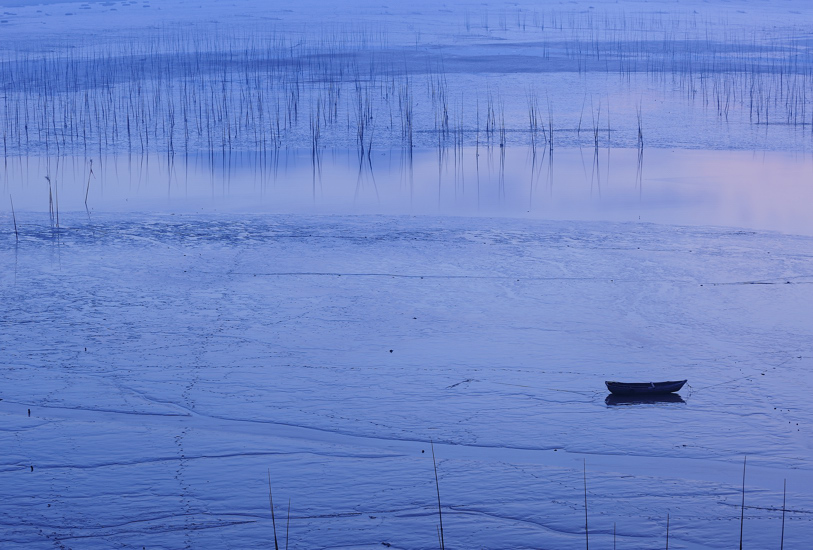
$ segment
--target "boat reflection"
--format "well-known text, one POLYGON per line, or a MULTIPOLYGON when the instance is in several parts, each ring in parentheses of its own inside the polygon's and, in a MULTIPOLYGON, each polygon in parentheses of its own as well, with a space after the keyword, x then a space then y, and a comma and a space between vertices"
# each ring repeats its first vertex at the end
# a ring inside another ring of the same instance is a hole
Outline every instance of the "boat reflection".
POLYGON ((608 394, 605 400, 606 405, 611 406, 638 405, 643 404, 676 403, 686 403, 679 394, 673 393, 665 394, 641 395, 624 395, 608 394))

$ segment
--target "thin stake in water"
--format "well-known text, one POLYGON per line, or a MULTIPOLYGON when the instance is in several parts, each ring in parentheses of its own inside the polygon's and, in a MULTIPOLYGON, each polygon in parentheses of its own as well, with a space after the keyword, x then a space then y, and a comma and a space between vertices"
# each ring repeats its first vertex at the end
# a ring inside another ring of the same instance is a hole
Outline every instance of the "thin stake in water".
POLYGON ((782 519, 782 525, 780 545, 780 550, 783 550, 784 540, 785 515, 786 509, 786 478, 783 485, 783 496, 782 519))
POLYGON ((92 158, 91 160, 90 158, 90 167, 87 185, 86 188, 86 194, 84 203, 87 210, 87 203, 89 191, 89 188, 91 176, 95 176, 92 168, 93 162, 92 158))
POLYGON ((739 550, 742 550, 743 546, 743 537, 744 515, 744 510, 745 488, 745 480, 746 466, 747 456, 744 457, 743 472, 742 493, 741 516, 741 528, 740 537, 739 550))
POLYGON ((276 529, 275 522, 275 518, 273 502, 271 486, 270 469, 268 471, 269 497, 269 503, 271 511, 272 520, 272 524, 274 535, 275 550, 279 550, 279 545, 278 545, 276 529))
POLYGON ((17 227, 16 220, 16 215, 14 210, 13 201, 13 200, 10 194, 10 199, 13 218, 14 227, 15 231, 15 237, 18 242, 19 239, 18 231, 17 227))
POLYGON ((50 177, 46 175, 45 178, 48 183, 49 189, 49 215, 52 229, 53 229, 55 217, 54 219, 54 206, 52 190, 51 182, 50 177))
POLYGON ((587 496, 586 471, 586 458, 583 461, 583 468, 584 490, 585 516, 585 526, 586 546, 586 550, 589 550, 589 542, 588 519, 587 496))
POLYGON ((436 488, 438 504, 439 520, 438 535, 439 533, 439 541, 441 550, 445 550, 445 545, 442 522, 442 515, 441 502, 439 492, 439 485, 436 462, 433 445, 433 442, 430 441, 431 448, 436 482, 436 488))

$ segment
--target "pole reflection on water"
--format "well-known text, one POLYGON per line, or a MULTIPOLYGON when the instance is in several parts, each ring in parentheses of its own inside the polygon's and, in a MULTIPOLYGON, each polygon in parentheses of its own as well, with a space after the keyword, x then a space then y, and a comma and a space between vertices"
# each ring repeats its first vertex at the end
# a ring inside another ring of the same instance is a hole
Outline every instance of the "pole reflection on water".
POLYGON ((87 159, 79 157, 19 157, 10 159, 4 174, 4 192, 13 195, 17 211, 48 211, 57 225, 60 211, 247 211, 261 213, 308 213, 506 216, 597 221, 620 221, 722 226, 813 235, 813 223, 805 206, 813 202, 813 188, 809 184, 811 160, 800 154, 650 149, 644 157, 640 149, 561 149, 554 154, 548 147, 501 147, 479 145, 472 147, 455 146, 454 155, 442 147, 435 151, 405 149, 350 151, 342 150, 247 152, 195 156, 119 155, 87 159))

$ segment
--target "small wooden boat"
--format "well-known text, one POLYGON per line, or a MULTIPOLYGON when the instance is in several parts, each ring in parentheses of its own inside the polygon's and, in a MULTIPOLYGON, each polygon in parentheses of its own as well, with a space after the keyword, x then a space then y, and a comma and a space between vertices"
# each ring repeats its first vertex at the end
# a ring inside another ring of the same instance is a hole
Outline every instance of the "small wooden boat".
POLYGON ((609 391, 614 394, 621 395, 649 395, 666 394, 679 391, 688 380, 681 381, 672 381, 639 383, 627 383, 612 381, 606 381, 605 383, 609 391))

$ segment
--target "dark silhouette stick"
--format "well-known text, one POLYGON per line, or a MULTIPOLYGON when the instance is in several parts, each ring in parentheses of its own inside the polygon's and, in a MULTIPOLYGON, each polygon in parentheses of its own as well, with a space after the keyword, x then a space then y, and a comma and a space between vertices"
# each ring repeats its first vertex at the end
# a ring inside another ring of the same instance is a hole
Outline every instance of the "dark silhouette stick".
POLYGON ((745 480, 746 466, 747 456, 744 457, 743 472, 742 494, 741 515, 741 528, 740 537, 739 550, 742 550, 743 546, 743 537, 744 515, 744 510, 745 488, 745 480))
POLYGON ((92 175, 93 176, 94 175, 92 167, 93 161, 94 160, 90 159, 90 167, 87 185, 86 188, 86 194, 84 203, 87 210, 87 202, 88 198, 90 181, 92 175))
POLYGON ((588 519, 587 496, 586 471, 586 459, 584 459, 583 464, 584 493, 585 513, 585 526, 586 546, 586 550, 589 550, 589 542, 588 519))
POLYGON ((430 444, 432 451, 433 462, 436 482, 436 487, 438 504, 439 522, 439 532, 440 546, 441 550, 445 550, 445 544, 443 531, 441 502, 439 492, 439 485, 436 462, 434 453, 433 442, 430 441, 430 444))
POLYGON ((18 242, 19 238, 18 231, 17 227, 16 220, 16 215, 14 209, 12 196, 10 195, 11 206, 13 218, 15 233, 15 237, 18 242))
POLYGON ((780 550, 783 550, 784 536, 785 519, 786 505, 786 478, 783 485, 783 496, 782 519, 782 526, 780 546, 780 550))
POLYGON ((276 529, 275 522, 275 518, 273 502, 271 486, 270 473, 270 468, 268 472, 269 494, 269 502, 271 510, 272 519, 272 523, 274 535, 275 550, 279 550, 279 545, 278 545, 276 529))

